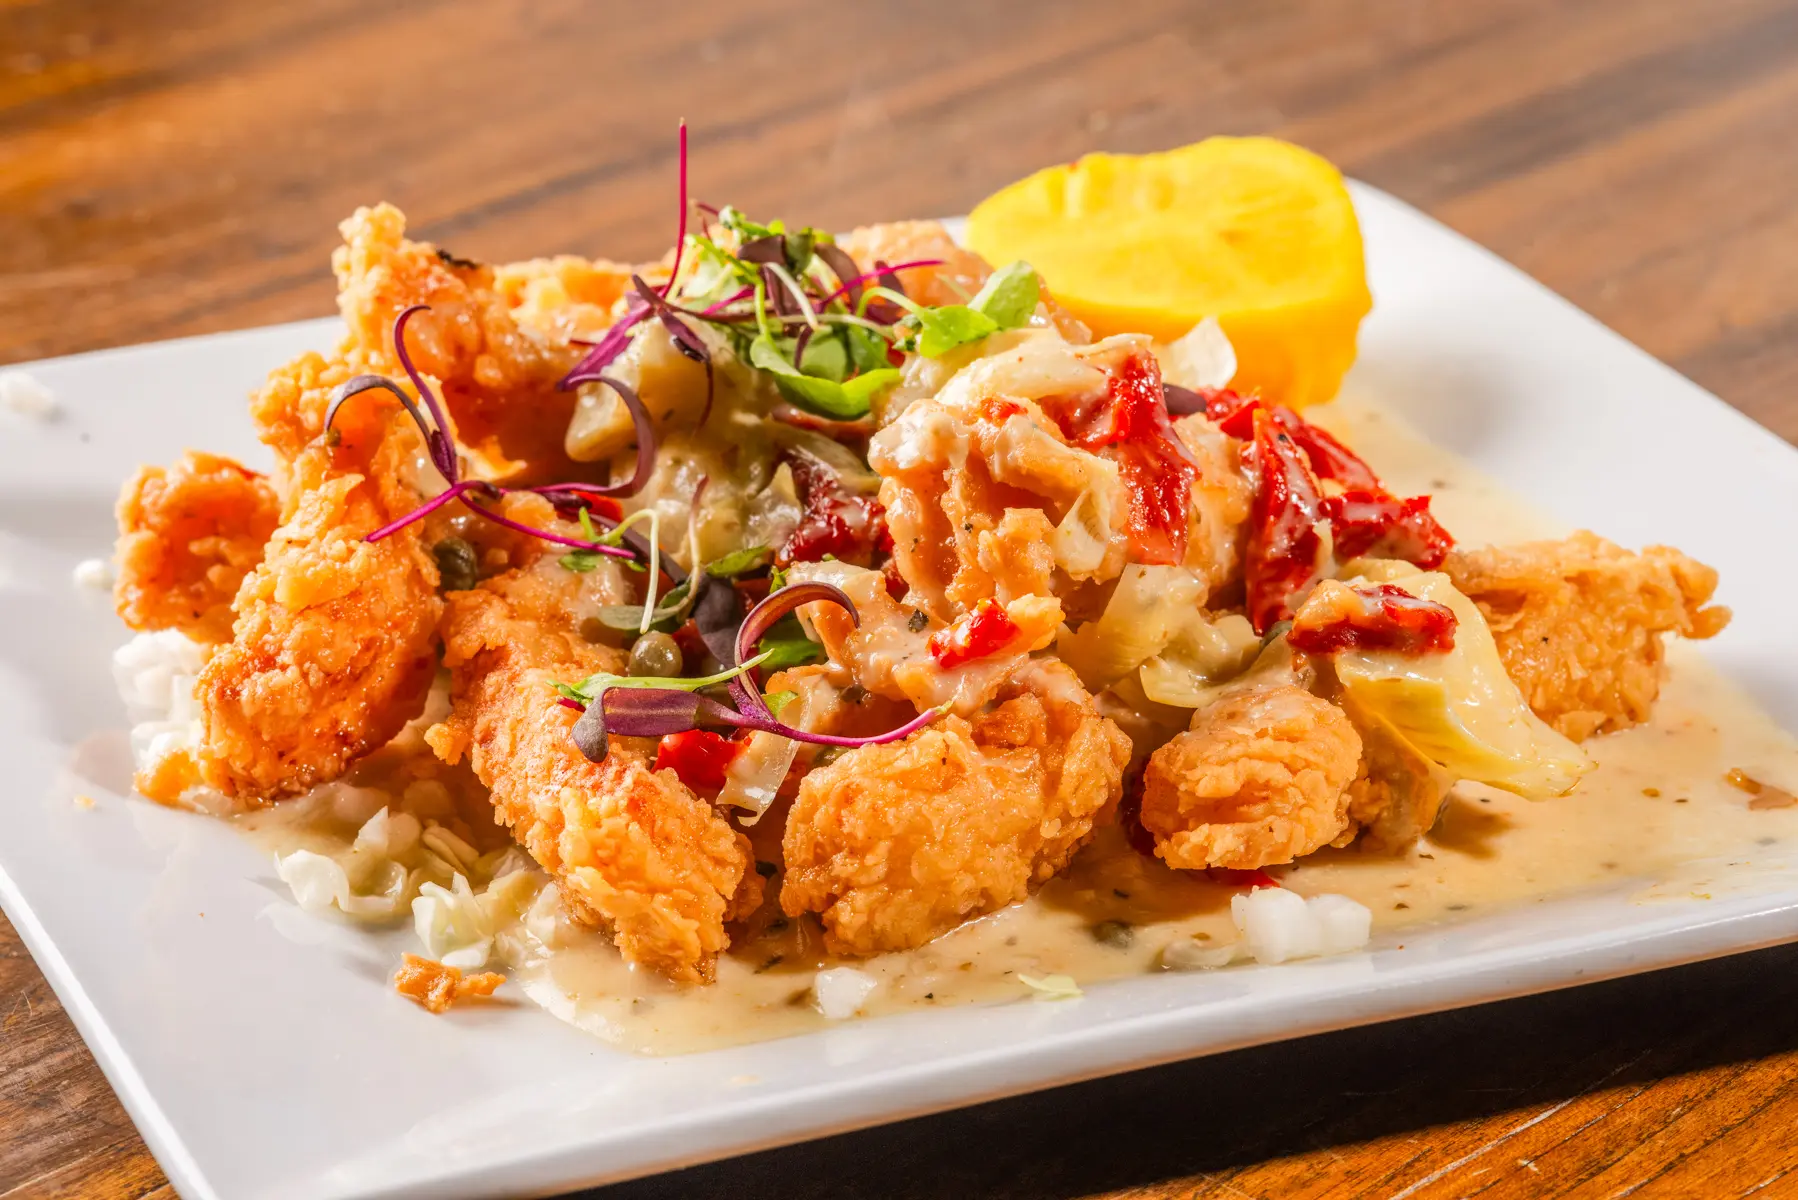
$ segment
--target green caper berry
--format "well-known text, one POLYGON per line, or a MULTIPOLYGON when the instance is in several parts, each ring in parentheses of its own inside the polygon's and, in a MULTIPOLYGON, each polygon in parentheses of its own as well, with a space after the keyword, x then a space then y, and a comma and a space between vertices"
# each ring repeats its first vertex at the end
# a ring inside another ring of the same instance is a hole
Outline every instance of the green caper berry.
POLYGON ((451 536, 443 539, 434 545, 432 552, 440 573, 441 589, 445 591, 459 591, 473 589, 479 580, 479 566, 477 554, 473 546, 463 538, 451 536))
POLYGON ((632 648, 629 661, 628 673, 633 676, 656 677, 675 677, 680 675, 684 665, 681 650, 672 637, 665 633, 651 632, 638 638, 632 648))
POLYGON ((1131 925, 1126 922, 1118 920, 1105 920, 1092 925, 1090 932, 1095 941, 1119 950, 1129 948, 1133 941, 1134 935, 1131 925))

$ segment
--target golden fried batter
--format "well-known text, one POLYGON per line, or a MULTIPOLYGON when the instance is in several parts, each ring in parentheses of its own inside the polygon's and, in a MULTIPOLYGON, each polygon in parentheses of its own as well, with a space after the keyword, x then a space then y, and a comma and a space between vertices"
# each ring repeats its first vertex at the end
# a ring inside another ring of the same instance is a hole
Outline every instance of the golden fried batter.
POLYGON ((753 869, 748 840, 668 771, 653 772, 636 746, 615 738, 604 762, 589 762, 571 740, 577 713, 558 704, 554 683, 577 681, 599 669, 623 670, 620 652, 585 643, 570 626, 581 609, 581 589, 608 567, 582 575, 562 569, 548 555, 470 590, 451 594, 444 624, 447 664, 453 668, 452 716, 428 732, 427 741, 449 762, 468 752, 477 777, 490 788, 497 816, 560 885, 564 902, 577 922, 610 926, 623 956, 685 983, 710 981, 716 957, 729 943, 723 923, 757 907, 762 880, 753 869))
POLYGON ((1654 546, 1634 555, 1584 530, 1564 540, 1451 553, 1443 567, 1457 588, 1474 600, 1488 619, 1506 669, 1536 714, 1573 741, 1639 724, 1648 719, 1664 673, 1662 634, 1671 632, 1699 639, 1712 637, 1728 624, 1730 611, 1722 606, 1705 607, 1717 585, 1717 572, 1670 547, 1654 546))
MULTIPOLYGON (((409 481, 422 447, 418 433, 395 400, 382 391, 361 394, 341 411, 330 439, 320 437, 298 452, 287 471, 286 514, 268 542, 264 559, 246 579, 235 600, 234 636, 211 656, 196 686, 205 733, 199 770, 206 783, 230 796, 261 800, 299 793, 335 777, 358 758, 382 745, 421 711, 435 668, 435 630, 440 611, 437 570, 416 524, 374 543, 364 536, 414 508, 421 498, 409 481)), ((303 431, 311 417, 299 411, 277 415, 276 395, 304 407, 318 399, 318 386, 289 387, 284 382, 265 388, 257 417, 265 430, 303 431)), ((275 374, 290 379, 296 367, 314 384, 348 369, 306 359, 275 374)))
POLYGON ((456 1003, 469 998, 490 996, 506 979, 502 974, 487 972, 465 975, 460 969, 407 952, 400 968, 392 978, 395 991, 435 1014, 441 1014, 456 1003))
MULTIPOLYGON (((437 379, 462 446, 482 461, 488 475, 504 481, 537 482, 581 477, 563 450, 563 439, 577 396, 556 386, 578 357, 579 347, 526 332, 514 319, 507 297, 496 290, 494 267, 459 260, 429 244, 406 240, 404 214, 389 204, 360 209, 341 226, 345 242, 332 256, 339 283, 339 306, 349 330, 348 349, 373 359, 392 361, 392 324, 399 311, 417 303, 431 306, 414 317, 406 329, 407 346, 418 369, 437 379)), ((540 311, 533 319, 540 328, 546 318, 540 311)))
POLYGON ((1173 867, 1250 869, 1289 862, 1335 841, 1347 831, 1348 786, 1357 773, 1362 741, 1343 711, 1295 685, 1279 685, 1241 689, 1194 713, 1189 731, 1176 737, 1149 758, 1141 811, 1142 825, 1156 837, 1156 854, 1173 867))
POLYGON ((117 506, 118 524, 116 606, 124 623, 137 630, 177 629, 200 642, 220 642, 231 638, 231 602, 247 573, 262 559, 264 546, 279 521, 279 506, 269 480, 227 458, 191 450, 171 468, 144 466, 124 487, 117 506))
POLYGON ((864 955, 919 946, 967 919, 1016 902, 1062 869, 1090 835, 1095 817, 1120 796, 1130 742, 1112 722, 1100 716, 1068 667, 1046 662, 1022 670, 999 692, 997 707, 968 721, 950 716, 896 744, 862 746, 807 774, 793 805, 783 841, 785 872, 780 902, 787 913, 820 912, 829 948, 837 953, 864 955))

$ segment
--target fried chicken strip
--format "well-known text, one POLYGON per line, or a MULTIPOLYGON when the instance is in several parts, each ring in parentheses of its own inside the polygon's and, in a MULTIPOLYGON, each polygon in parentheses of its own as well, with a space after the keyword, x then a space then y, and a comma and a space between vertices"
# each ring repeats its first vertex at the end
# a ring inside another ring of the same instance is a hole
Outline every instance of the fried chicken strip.
POLYGON ((1173 867, 1250 869, 1288 862, 1353 834, 1348 815, 1350 792, 1362 755, 1362 741, 1344 711, 1292 683, 1243 688, 1194 713, 1189 730, 1155 752, 1148 761, 1141 810, 1142 825, 1156 838, 1156 854, 1173 867))
POLYGON ((1663 636, 1670 632, 1697 639, 1712 637, 1727 625, 1731 614, 1725 606, 1706 606, 1717 585, 1717 572, 1670 547, 1653 546, 1636 555, 1584 530, 1565 540, 1453 552, 1442 567, 1459 589, 1477 603, 1489 623, 1507 671, 1537 715, 1573 741, 1639 724, 1649 717, 1664 674, 1663 636))
POLYGON ((964 921, 1022 899, 1062 869, 1090 836, 1096 816, 1120 797, 1130 742, 1114 724, 1099 714, 1071 671, 1057 662, 1027 665, 1000 689, 995 707, 970 719, 950 716, 898 743, 857 747, 805 776, 789 816, 783 842, 785 870, 780 903, 787 914, 821 913, 827 946, 835 953, 865 955, 919 946, 964 921))
POLYGON ((217 643, 231 638, 231 603, 247 573, 260 561, 265 544, 279 521, 279 505, 269 480, 227 458, 190 450, 172 467, 143 466, 124 487, 117 506, 118 536, 115 605, 126 625, 141 631, 175 629, 202 643, 217 643))
MULTIPOLYGON (((330 437, 319 435, 297 452, 288 468, 284 518, 235 598, 233 637, 214 652, 200 674, 197 689, 205 735, 198 766, 202 781, 229 796, 260 801, 298 793, 337 776, 358 758, 384 744, 421 710, 435 669, 438 571, 415 524, 373 543, 365 536, 417 506, 420 496, 412 479, 422 443, 400 406, 384 393, 369 391, 344 407, 330 437)), ((311 414, 332 380, 350 367, 309 356, 279 371, 258 397, 256 416, 280 452, 323 418, 311 414)))
MULTIPOLYGON (((359 209, 341 227, 346 243, 333 254, 333 265, 339 279, 339 306, 349 331, 348 349, 373 358, 392 360, 392 325, 397 313, 414 304, 430 306, 407 326, 407 347, 419 369, 437 379, 462 446, 481 461, 488 476, 506 482, 537 482, 579 477, 562 447, 577 394, 556 387, 578 356, 579 346, 534 331, 558 328, 551 310, 561 301, 588 303, 603 298, 606 289, 569 267, 513 268, 502 292, 493 267, 462 260, 427 243, 406 239, 404 214, 389 204, 359 209), (519 326, 511 302, 530 303, 531 330, 519 326)), ((569 311, 562 314, 589 334, 592 314, 569 311)))
MULTIPOLYGON (((558 704, 555 682, 575 682, 600 669, 623 671, 622 653, 586 643, 573 629, 579 614, 624 598, 609 564, 582 575, 567 570, 546 554, 468 591, 451 593, 444 624, 447 663, 453 670, 451 718, 427 732, 427 740, 446 762, 470 755, 474 772, 491 790, 496 816, 558 882, 572 918, 589 926, 610 927, 622 955, 683 983, 709 982, 717 955, 729 944, 724 924, 759 905, 762 880, 754 870, 748 840, 668 771, 655 772, 631 740, 614 738, 604 762, 590 762, 570 736, 578 714, 558 704)), ((533 521, 541 527, 554 519, 544 512, 533 521)))

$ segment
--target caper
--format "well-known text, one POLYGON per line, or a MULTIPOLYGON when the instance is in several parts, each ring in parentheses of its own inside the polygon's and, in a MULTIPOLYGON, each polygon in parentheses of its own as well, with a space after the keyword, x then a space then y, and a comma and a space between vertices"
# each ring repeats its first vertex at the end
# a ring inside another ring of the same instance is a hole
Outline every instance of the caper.
POLYGON ((1133 942, 1134 934, 1130 924, 1120 920, 1104 920, 1093 925, 1090 930, 1091 934, 1095 941, 1116 949, 1128 949, 1133 942))
POLYGON ((469 590, 476 586, 479 578, 479 565, 477 553, 472 545, 463 538, 452 536, 441 540, 434 545, 432 552, 440 573, 441 589, 447 591, 469 590))
POLYGON ((660 677, 674 677, 680 675, 684 665, 681 650, 673 638, 666 633, 650 632, 638 638, 632 648, 629 661, 628 673, 633 676, 660 677))

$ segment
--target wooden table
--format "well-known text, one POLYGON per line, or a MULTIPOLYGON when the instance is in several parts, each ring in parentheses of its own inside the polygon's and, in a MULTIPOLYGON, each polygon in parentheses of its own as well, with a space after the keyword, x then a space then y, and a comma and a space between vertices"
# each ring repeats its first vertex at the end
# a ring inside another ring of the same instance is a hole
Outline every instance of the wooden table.
MULTIPOLYGON (((1029 169, 1092 149, 1164 148, 1216 132, 1277 134, 1306 144, 1481 241, 1788 439, 1798 437, 1798 0, 1409 0, 1224 3, 919 0, 887 11, 771 0, 643 6, 450 0, 244 4, 223 0, 8 0, 0 5, 0 363, 326 313, 334 221, 382 196, 402 205, 422 235, 490 260, 576 249, 630 259, 658 254, 672 237, 674 121, 692 121, 696 194, 833 228, 880 218, 955 212, 1029 169)), ((1726 1196, 1797 1191, 1798 949, 1785 949, 1542 997, 1289 1043, 1085 1085, 621 1186, 606 1197, 1079 1196, 1187 1197, 1726 1196)), ((11 928, 0 918, 0 1197, 172 1195, 165 1181, 11 928)))

